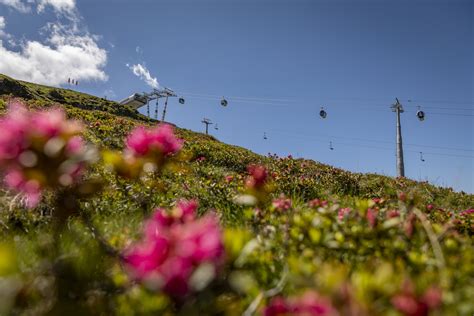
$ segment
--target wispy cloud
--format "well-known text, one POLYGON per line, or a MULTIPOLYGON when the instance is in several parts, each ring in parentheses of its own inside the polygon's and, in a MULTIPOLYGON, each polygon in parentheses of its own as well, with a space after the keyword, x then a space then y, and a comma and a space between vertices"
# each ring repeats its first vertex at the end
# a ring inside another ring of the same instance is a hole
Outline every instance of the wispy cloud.
POLYGON ((67 14, 72 16, 75 15, 76 5, 76 0, 0 0, 0 4, 8 6, 20 12, 25 13, 31 12, 32 8, 36 7, 37 12, 42 12, 49 6, 53 8, 55 12, 60 13, 67 14))
POLYGON ((23 13, 26 13, 30 11, 31 9, 31 5, 30 7, 31 1, 13 0, 0 0, 0 4, 2 4, 8 6, 17 10, 23 13))
POLYGON ((144 65, 140 64, 136 64, 132 65, 126 64, 127 67, 132 70, 132 71, 135 75, 141 79, 149 86, 153 88, 158 89, 159 85, 159 83, 156 77, 152 77, 152 76, 149 71, 144 65))
POLYGON ((0 16, 0 38, 4 36, 6 35, 4 34, 6 34, 4 30, 6 26, 5 18, 2 16, 0 16))
POLYGON ((48 5, 52 7, 55 11, 62 13, 73 14, 75 14, 76 6, 75 0, 41 0, 38 2, 38 6, 37 8, 38 12, 42 12, 48 5))

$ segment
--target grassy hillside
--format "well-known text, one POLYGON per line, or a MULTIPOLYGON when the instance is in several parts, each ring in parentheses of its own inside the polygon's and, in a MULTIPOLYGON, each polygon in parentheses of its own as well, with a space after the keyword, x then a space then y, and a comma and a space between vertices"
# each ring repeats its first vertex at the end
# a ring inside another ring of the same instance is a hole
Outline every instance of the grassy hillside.
MULTIPOLYGON (((0 232, 4 245, 0 243, 0 279, 8 283, 0 284, 0 313, 27 314, 75 314, 120 315, 165 313, 188 315, 226 314, 239 316, 254 302, 256 314, 271 309, 275 296, 300 298, 305 288, 325 297, 324 304, 331 306, 324 315, 388 315, 469 314, 474 313, 474 260, 472 239, 474 228, 471 216, 459 213, 474 207, 474 195, 407 179, 349 172, 310 160, 262 156, 240 147, 225 144, 212 137, 177 127, 175 132, 185 143, 174 164, 158 175, 133 180, 120 177, 98 161, 89 168, 84 179, 100 181, 100 194, 79 200, 76 211, 61 219, 61 230, 57 230, 57 210, 62 192, 49 191, 37 207, 27 210, 14 193, 3 189, 0 198, 0 232), (156 207, 174 208, 179 199, 199 200, 199 215, 215 211, 222 225, 226 252, 225 268, 210 284, 181 300, 128 279, 126 269, 104 250, 104 244, 117 249, 124 249, 141 236, 142 223, 156 207), (252 206, 236 203, 236 197, 248 195, 247 167, 252 164, 266 166, 269 176, 265 192, 249 192, 257 197, 257 204, 252 206), (398 304, 404 297, 424 306, 426 313, 410 314, 398 304), (440 289, 443 298, 425 298, 433 288, 440 289), (79 214, 87 214, 87 219, 96 224, 97 231, 92 230, 79 214), (48 263, 54 267, 61 261, 61 271, 47 269, 48 263), (48 252, 51 243, 55 243, 56 256, 48 252), (274 295, 264 291, 276 287, 274 295)), ((66 111, 68 118, 80 120, 86 125, 85 139, 104 151, 122 151, 125 137, 137 126, 155 126, 157 122, 112 101, 73 91, 21 82, 0 74, 0 112, 6 113, 8 100, 20 97, 31 110, 39 110, 59 106, 66 111)), ((288 298, 287 307, 294 303, 288 298)))
MULTIPOLYGON (((474 196, 462 192, 458 193, 449 188, 436 187, 426 182, 419 182, 408 179, 399 179, 373 174, 362 174, 349 172, 310 160, 300 159, 287 159, 260 156, 242 148, 221 143, 213 137, 183 129, 177 128, 178 135, 186 141, 186 147, 191 150, 194 157, 206 157, 206 161, 200 164, 217 168, 222 175, 231 172, 245 175, 247 165, 251 163, 263 163, 279 174, 279 179, 276 183, 279 191, 308 201, 315 198, 329 198, 334 195, 337 199, 347 196, 370 198, 379 197, 396 198, 399 192, 416 192, 422 204, 434 204, 440 207, 462 210, 474 205, 474 196)), ((90 128, 86 137, 92 142, 104 147, 119 149, 123 147, 123 139, 134 126, 141 125, 154 126, 157 122, 142 115, 132 109, 121 106, 115 102, 67 89, 55 88, 18 81, 0 74, 0 95, 4 101, 11 97, 21 97, 28 101, 32 108, 40 108, 59 105, 65 108, 69 116, 84 121, 90 128)), ((1 109, 5 110, 4 102, 1 109)))

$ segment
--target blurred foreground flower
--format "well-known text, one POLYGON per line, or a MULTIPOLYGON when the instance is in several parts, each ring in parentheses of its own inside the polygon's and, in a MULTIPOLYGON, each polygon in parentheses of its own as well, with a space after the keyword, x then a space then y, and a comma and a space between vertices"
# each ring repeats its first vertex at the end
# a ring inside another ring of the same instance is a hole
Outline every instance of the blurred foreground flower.
POLYGON ((149 156, 153 156, 156 158, 164 157, 175 154, 182 148, 182 141, 175 137, 172 126, 165 124, 161 124, 156 127, 151 129, 146 129, 143 127, 139 127, 133 130, 128 137, 126 143, 126 149, 131 152, 136 156, 140 157, 149 156))
POLYGON ((431 310, 433 310, 440 306, 442 302, 442 293, 440 289, 436 287, 431 287, 427 289, 423 295, 417 296, 414 292, 413 284, 409 282, 405 282, 402 292, 393 297, 391 301, 394 307, 402 313, 407 316, 427 316, 431 310))
POLYGON ((285 197, 286 196, 282 195, 280 197, 274 200, 273 199, 272 205, 276 211, 287 211, 292 208, 292 203, 290 199, 285 197))
POLYGON ((269 202, 269 198, 272 188, 269 182, 269 178, 267 170, 264 166, 258 165, 249 165, 247 168, 249 175, 245 181, 245 190, 244 194, 238 196, 233 200, 239 204, 251 206, 256 205, 260 207, 269 202))
POLYGON ((268 306, 266 306, 263 312, 263 316, 276 316, 293 315, 297 316, 316 315, 326 316, 333 315, 338 315, 337 311, 333 307, 329 299, 323 297, 313 291, 308 291, 302 295, 303 296, 286 299, 279 297, 272 299, 268 306))
POLYGON ((199 291, 213 280, 223 259, 224 253, 221 230, 217 218, 213 215, 208 215, 196 220, 197 203, 192 201, 181 201, 173 210, 158 209, 145 224, 143 237, 141 241, 126 251, 125 259, 132 277, 143 282, 148 287, 153 290, 161 290, 173 298, 183 298, 192 291, 199 291))
POLYGON ((170 157, 178 153, 182 147, 183 141, 179 139, 174 135, 173 128, 167 124, 161 124, 156 127, 148 129, 142 126, 135 128, 129 135, 126 140, 126 147, 123 155, 117 152, 108 151, 104 152, 104 160, 107 165, 121 176, 128 178, 137 178, 141 175, 143 171, 148 173, 160 171, 168 161, 170 157))
POLYGON ((83 139, 79 135, 84 129, 79 122, 67 119, 63 110, 56 108, 50 110, 35 112, 30 112, 19 102, 15 101, 9 104, 9 110, 6 116, 0 120, 0 168, 5 174, 5 182, 8 187, 25 195, 27 207, 35 207, 40 200, 43 190, 48 188, 53 189, 69 186, 77 182, 83 173, 86 163, 94 159, 94 155, 92 151, 86 149, 83 139))

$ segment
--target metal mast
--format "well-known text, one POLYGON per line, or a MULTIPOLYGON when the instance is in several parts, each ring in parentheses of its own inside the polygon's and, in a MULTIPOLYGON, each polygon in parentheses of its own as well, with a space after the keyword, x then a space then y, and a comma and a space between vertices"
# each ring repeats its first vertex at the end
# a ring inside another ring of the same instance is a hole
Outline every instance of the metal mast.
POLYGON ((397 113, 396 114, 396 156, 397 176, 400 177, 405 177, 404 164, 403 149, 401 129, 400 113, 403 113, 404 111, 402 104, 399 101, 397 97, 396 99, 396 103, 392 105, 392 111, 397 113))
POLYGON ((160 121, 164 122, 165 121, 166 111, 167 111, 168 99, 169 95, 166 95, 164 107, 162 115, 162 120, 160 121))
POLYGON ((206 118, 204 118, 201 122, 206 125, 206 135, 208 135, 208 126, 214 124, 211 122, 212 121, 206 118))

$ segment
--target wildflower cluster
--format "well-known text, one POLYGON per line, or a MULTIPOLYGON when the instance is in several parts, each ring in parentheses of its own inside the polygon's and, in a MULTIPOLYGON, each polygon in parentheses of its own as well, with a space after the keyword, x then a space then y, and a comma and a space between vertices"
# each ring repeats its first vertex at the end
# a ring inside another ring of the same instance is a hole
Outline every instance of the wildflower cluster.
POLYGON ((53 189, 70 186, 78 181, 83 173, 85 164, 93 158, 87 150, 83 139, 80 135, 82 131, 82 125, 78 122, 67 119, 63 110, 56 108, 46 111, 30 112, 19 102, 11 102, 8 114, 0 120, 0 168, 4 173, 4 180, 8 187, 25 195, 27 205, 32 208, 40 201, 43 191, 48 188, 53 189))
POLYGON ((441 304, 442 300, 442 292, 439 288, 434 286, 429 288, 421 295, 417 296, 415 292, 413 284, 409 281, 406 281, 403 287, 403 290, 392 298, 391 301, 394 307, 402 313, 407 316, 422 316, 429 315, 430 311, 434 310, 441 304))
POLYGON ((183 142, 174 135, 173 128, 167 124, 161 124, 153 128, 149 129, 142 126, 136 128, 131 132, 126 141, 126 147, 123 155, 116 152, 104 152, 104 159, 107 164, 120 175, 127 178, 137 178, 144 173, 151 173, 161 171, 171 157, 179 152, 182 146, 183 142))
POLYGON ((30 112, 17 104, 0 121, 0 168, 9 187, 27 195, 30 205, 34 205, 47 188, 56 195, 35 212, 22 212, 14 200, 8 201, 13 211, 0 214, 0 231, 7 237, 0 244, 0 314, 65 314, 75 310, 78 314, 129 315, 389 315, 425 316, 432 315, 471 315, 474 311, 472 302, 474 267, 472 244, 474 221, 473 196, 434 190, 433 186, 423 185, 421 192, 410 190, 410 180, 398 179, 396 188, 386 179, 366 176, 376 184, 364 183, 364 177, 301 159, 271 157, 267 159, 188 131, 180 131, 196 154, 185 173, 173 167, 183 144, 175 135, 172 126, 136 127, 137 120, 113 118, 110 114, 67 108, 70 115, 81 116, 94 128, 88 134, 115 148, 125 143, 123 152, 105 152, 103 164, 87 169, 91 157, 81 137, 82 125, 67 119, 61 110, 30 112), (187 199, 199 198, 202 211, 215 210, 198 217, 196 201, 187 199), (111 177, 103 170, 107 167, 127 179, 111 177), (54 211, 56 221, 50 226, 46 215, 54 211), (103 194, 92 196, 98 186, 103 194), (153 205, 164 205, 150 213, 153 205), (30 225, 29 218, 40 219, 30 225))
POLYGON ((332 305, 330 300, 313 291, 308 291, 297 297, 293 297, 286 299, 281 297, 277 297, 271 300, 269 304, 264 308, 263 313, 264 316, 283 316, 287 315, 302 316, 310 315, 319 316, 333 316, 338 315, 337 311, 332 305))
POLYGON ((212 281, 223 259, 224 253, 220 228, 217 219, 213 214, 197 219, 196 217, 197 203, 193 201, 182 201, 171 211, 159 208, 145 224, 142 241, 132 246, 126 253, 125 260, 129 267, 131 276, 143 282, 150 288, 156 290, 162 290, 173 298, 181 298, 187 295, 191 291, 199 288, 198 284, 193 283, 193 275, 200 267, 206 270, 206 282, 212 281))

